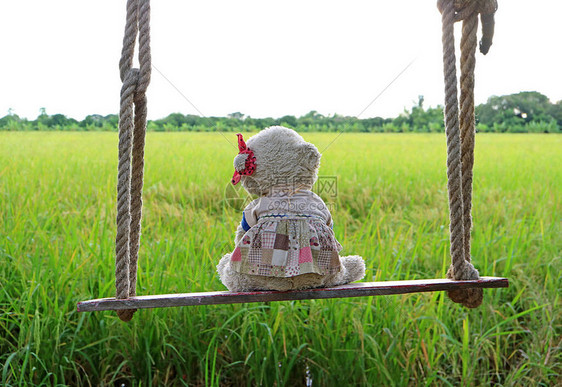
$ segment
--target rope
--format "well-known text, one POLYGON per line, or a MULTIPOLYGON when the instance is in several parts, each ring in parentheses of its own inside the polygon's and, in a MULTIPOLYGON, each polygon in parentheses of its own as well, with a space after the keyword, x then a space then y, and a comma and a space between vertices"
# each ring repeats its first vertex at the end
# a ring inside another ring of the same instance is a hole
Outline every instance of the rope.
MULTIPOLYGON (((125 32, 122 53, 119 65, 122 84, 120 96, 119 131, 119 151, 117 197, 117 226, 115 272, 116 298, 123 299, 136 295, 137 265, 141 231, 142 197, 145 135, 147 115, 147 101, 145 93, 150 82, 151 70, 150 37, 150 0, 128 0, 125 32), (132 68, 135 44, 138 33, 139 39, 139 57, 140 69, 132 68)), ((116 311, 122 321, 130 321, 136 309, 116 311)))
MULTIPOLYGON (((451 255, 452 263, 447 273, 447 278, 458 280, 479 279, 479 274, 471 262, 470 243, 470 236, 472 225, 471 212, 474 148, 475 119, 474 114, 474 80, 475 54, 477 42, 478 13, 482 15, 483 25, 483 36, 480 46, 481 53, 487 53, 492 43, 493 29, 493 14, 497 8, 496 0, 438 0, 438 7, 442 15, 442 33, 445 93, 445 109, 444 114, 447 142, 447 168, 450 223, 451 255), (460 115, 457 93, 456 61, 454 39, 454 22, 463 20, 461 43, 460 115)), ((449 297, 455 302, 471 308, 477 307, 482 303, 483 293, 482 289, 462 289, 448 292, 449 297)))

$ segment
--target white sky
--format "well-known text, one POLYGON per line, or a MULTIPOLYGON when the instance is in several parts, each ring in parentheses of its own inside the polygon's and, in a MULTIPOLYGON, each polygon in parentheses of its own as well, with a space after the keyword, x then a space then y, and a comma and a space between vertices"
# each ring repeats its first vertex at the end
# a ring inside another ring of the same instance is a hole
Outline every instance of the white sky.
MULTIPOLYGON (((253 117, 279 117, 286 114, 300 116, 313 109, 325 114, 358 115, 389 82, 414 59, 414 64, 360 117, 393 116, 412 106, 418 95, 425 95, 426 106, 441 104, 443 99, 440 16, 433 0, 375 1, 210 1, 152 0, 152 63, 206 116, 222 116, 238 111, 253 117)), ((0 10, 0 30, 2 53, 0 64, 0 116, 7 114, 9 108, 22 117, 34 119, 42 106, 49 114, 60 113, 79 119, 88 114, 110 114, 118 111, 120 84, 118 66, 125 20, 125 0, 51 0, 3 1, 0 10)), ((562 2, 553 0, 499 0, 494 43, 488 56, 477 56, 476 103, 484 102, 489 96, 536 90, 546 95, 554 102, 562 99, 562 2)), ((197 114, 196 110, 154 69, 149 93, 149 119, 161 118, 173 112, 197 114)))

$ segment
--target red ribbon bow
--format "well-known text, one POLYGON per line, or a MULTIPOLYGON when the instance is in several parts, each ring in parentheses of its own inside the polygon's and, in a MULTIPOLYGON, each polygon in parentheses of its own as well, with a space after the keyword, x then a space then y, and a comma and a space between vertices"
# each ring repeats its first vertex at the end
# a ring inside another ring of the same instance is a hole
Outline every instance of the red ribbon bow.
POLYGON ((239 154, 247 154, 248 156, 245 162, 245 167, 243 171, 239 173, 236 169, 233 176, 231 181, 234 186, 240 181, 242 174, 247 176, 252 175, 256 168, 256 164, 255 163, 256 159, 252 150, 248 149, 244 141, 242 134, 238 133, 237 135, 238 139, 239 154))

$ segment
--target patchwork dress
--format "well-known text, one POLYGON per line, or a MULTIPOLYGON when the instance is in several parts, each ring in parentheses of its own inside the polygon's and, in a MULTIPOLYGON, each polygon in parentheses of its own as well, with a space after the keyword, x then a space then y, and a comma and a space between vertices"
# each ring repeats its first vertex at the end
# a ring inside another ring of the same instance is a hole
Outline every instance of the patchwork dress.
POLYGON ((245 208, 243 213, 242 226, 246 232, 237 245, 231 256, 231 267, 239 273, 275 277, 292 277, 303 274, 314 273, 321 275, 335 274, 341 270, 339 255, 342 247, 334 236, 330 212, 320 197, 312 192, 303 190, 292 194, 280 192, 256 199, 245 208))

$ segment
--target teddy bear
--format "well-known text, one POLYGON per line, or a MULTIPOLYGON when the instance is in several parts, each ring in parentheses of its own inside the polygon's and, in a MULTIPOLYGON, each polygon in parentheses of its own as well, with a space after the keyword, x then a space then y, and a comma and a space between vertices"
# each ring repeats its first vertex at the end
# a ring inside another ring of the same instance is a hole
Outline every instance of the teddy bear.
POLYGON ((241 134, 237 134, 239 153, 234 159, 234 174, 231 183, 235 185, 240 182, 248 193, 258 197, 245 207, 235 235, 235 250, 231 253, 224 255, 216 267, 221 281, 230 291, 240 292, 259 290, 273 290, 282 291, 334 286, 361 280, 365 274, 365 264, 363 258, 356 255, 340 257, 339 252, 343 249, 333 233, 333 222, 330 211, 322 199, 311 190, 318 177, 321 154, 313 144, 307 142, 294 130, 280 126, 272 126, 261 131, 249 138, 246 145, 241 134))

